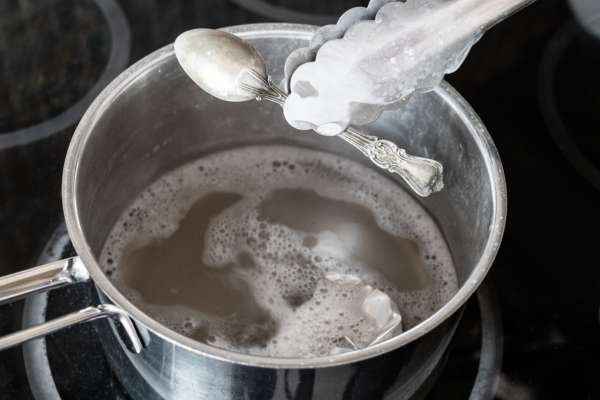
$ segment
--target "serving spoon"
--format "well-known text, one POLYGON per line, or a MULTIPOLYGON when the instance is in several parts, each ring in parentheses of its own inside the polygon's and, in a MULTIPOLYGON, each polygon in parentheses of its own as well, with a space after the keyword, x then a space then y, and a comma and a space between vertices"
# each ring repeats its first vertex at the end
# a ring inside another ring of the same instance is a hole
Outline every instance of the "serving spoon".
MULTIPOLYGON (((266 100, 283 105, 288 95, 269 79, 265 64, 261 56, 251 45, 235 35, 221 30, 203 29, 193 29, 178 36, 174 44, 176 57, 186 74, 202 89, 213 96, 225 101, 238 102, 253 100, 266 100)), ((443 166, 438 162, 431 159, 409 155, 406 151, 390 141, 362 133, 351 127, 335 137, 342 139, 356 148, 380 168, 400 176, 417 195, 424 197, 443 189, 443 166)))

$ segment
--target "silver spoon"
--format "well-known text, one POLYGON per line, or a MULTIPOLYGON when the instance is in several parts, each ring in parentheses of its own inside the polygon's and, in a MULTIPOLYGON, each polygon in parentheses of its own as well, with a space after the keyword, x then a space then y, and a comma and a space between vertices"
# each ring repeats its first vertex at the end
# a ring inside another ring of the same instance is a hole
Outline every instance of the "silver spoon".
MULTIPOLYGON (((201 88, 208 93, 224 101, 237 102, 252 100, 266 100, 283 105, 288 95, 269 80, 264 60, 252 46, 238 37, 225 31, 206 29, 194 29, 180 34, 174 44, 176 57, 186 74, 201 88)), ((435 160, 409 155, 393 142, 362 133, 352 128, 348 129, 336 136, 357 148, 378 167, 401 176, 417 195, 424 197, 443 189, 443 166, 435 160)))

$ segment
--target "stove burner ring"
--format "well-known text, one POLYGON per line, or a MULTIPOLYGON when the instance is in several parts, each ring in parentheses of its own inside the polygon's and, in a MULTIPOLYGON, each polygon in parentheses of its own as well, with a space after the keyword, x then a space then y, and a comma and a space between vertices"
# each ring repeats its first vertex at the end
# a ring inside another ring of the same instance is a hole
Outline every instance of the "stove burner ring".
MULTIPOLYGON (((499 382, 503 355, 503 333, 501 316, 495 293, 488 283, 484 282, 477 291, 477 299, 481 321, 481 354, 477 374, 469 400, 488 400, 493 399, 499 382)), ((26 372, 30 385, 31 390, 36 400, 62 400, 54 381, 48 356, 45 337, 25 343, 23 347, 23 354, 26 372)), ((61 224, 53 234, 37 261, 38 265, 52 261, 66 256, 64 252, 70 241, 65 225, 61 224)), ((23 316, 23 327, 35 325, 45 322, 48 293, 42 293, 26 299, 23 316)), ((431 361, 426 371, 418 371, 407 390, 414 394, 437 366, 440 360, 431 361)), ((437 352, 435 357, 442 357, 437 352)), ((451 334, 447 340, 451 340, 451 334)))
POLYGON ((42 122, 26 128, 0 134, 0 150, 28 144, 55 134, 75 124, 102 89, 120 72, 126 67, 129 59, 131 42, 129 25, 123 11, 115 0, 93 0, 100 10, 108 25, 111 41, 111 48, 108 61, 105 68, 97 82, 87 93, 87 94, 67 109, 59 114, 42 122))
MULTIPOLYGON (((503 345, 502 323, 499 308, 493 291, 488 284, 483 283, 476 294, 481 318, 482 343, 481 348, 481 356, 477 374, 469 400, 486 400, 494 397, 499 380, 502 363, 503 345)), ((42 338, 24 344, 23 352, 27 375, 30 383, 32 392, 37 400, 60 400, 61 398, 55 384, 46 350, 46 340, 42 338)), ((23 320, 23 326, 29 326, 44 322, 48 297, 46 292, 26 299, 23 320)), ((64 249, 70 242, 66 228, 63 223, 55 232, 38 260, 38 263, 46 263, 62 257, 64 249)))
POLYGON ((582 151, 579 146, 572 138, 558 108, 554 86, 558 64, 571 41, 578 32, 578 25, 574 22, 570 22, 563 27, 550 42, 542 58, 538 86, 538 99, 544 120, 549 131, 556 145, 566 158, 577 171, 581 175, 600 192, 600 171, 582 151))
MULTIPOLYGON (((47 352, 46 341, 43 337, 27 342, 23 344, 23 356, 26 373, 30 386, 33 395, 36 400, 62 400, 54 381, 47 352)), ((37 261, 37 266, 46 263, 59 259, 63 256, 63 252, 70 242, 70 239, 65 225, 61 224, 53 234, 37 261)), ((25 302, 23 313, 23 327, 37 325, 45 322, 48 294, 45 292, 27 298, 25 302)))
POLYGON ((270 4, 265 0, 230 0, 236 5, 263 17, 276 21, 295 23, 302 23, 316 25, 325 25, 335 23, 339 16, 331 15, 316 14, 298 11, 293 10, 287 7, 270 4))

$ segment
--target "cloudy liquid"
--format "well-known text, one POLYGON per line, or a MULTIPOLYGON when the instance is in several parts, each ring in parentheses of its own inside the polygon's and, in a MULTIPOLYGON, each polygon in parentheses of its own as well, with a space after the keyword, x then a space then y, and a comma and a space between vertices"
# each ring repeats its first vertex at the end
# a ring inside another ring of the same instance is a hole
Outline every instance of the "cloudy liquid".
POLYGON ((377 333, 373 323, 356 306, 365 287, 379 290, 387 295, 401 315, 404 330, 411 328, 440 308, 457 290, 457 279, 448 248, 438 228, 422 207, 402 189, 387 178, 361 164, 326 153, 289 146, 250 146, 212 154, 170 172, 148 187, 121 216, 107 239, 100 260, 105 271, 122 291, 143 310, 168 327, 194 339, 234 351, 260 355, 287 357, 311 357, 325 355, 346 345, 344 338, 359 346, 367 345, 377 333), (363 285, 345 286, 326 278, 332 274, 356 277, 363 285))

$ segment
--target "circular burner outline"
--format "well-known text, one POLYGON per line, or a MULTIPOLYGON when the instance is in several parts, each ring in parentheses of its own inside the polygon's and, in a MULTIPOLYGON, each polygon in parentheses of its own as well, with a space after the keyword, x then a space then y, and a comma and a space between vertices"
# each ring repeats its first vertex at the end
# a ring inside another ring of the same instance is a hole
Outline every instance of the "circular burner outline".
POLYGON ((90 104, 106 85, 120 72, 128 65, 131 45, 131 36, 128 22, 121 8, 115 0, 93 0, 103 15, 108 25, 111 41, 111 50, 104 70, 95 85, 81 99, 59 114, 40 123, 28 127, 5 133, 0 133, 0 150, 28 144, 50 136, 76 124, 90 104))
MULTIPOLYGON (((502 365, 504 343, 501 312, 495 293, 489 283, 484 282, 476 293, 479 310, 481 327, 481 349, 478 370, 469 400, 489 400, 493 399, 497 389, 502 365)), ((48 356, 45 337, 28 342, 23 345, 23 354, 25 367, 31 390, 36 400, 62 400, 54 381, 48 356)), ((42 293, 26 299, 23 315, 23 328, 45 322, 45 318, 48 294, 42 293)), ((60 258, 63 249, 70 241, 66 227, 63 222, 53 234, 37 261, 40 265, 60 258)), ((438 360, 424 373, 417 373, 409 391, 413 392, 426 380, 420 378, 429 376, 431 372, 438 364, 438 360)))
POLYGON ((484 281, 477 291, 477 297, 480 314, 481 326, 481 345, 480 358, 477 375, 470 395, 468 400, 493 400, 497 392, 503 360, 504 338, 501 311, 495 293, 488 282, 484 281))
POLYGON ((567 47, 580 28, 572 21, 564 25, 562 29, 552 38, 545 51, 541 60, 538 84, 538 100, 546 126, 556 145, 578 173, 586 179, 595 189, 600 191, 600 171, 581 150, 571 137, 564 121, 561 116, 555 101, 556 95, 554 85, 558 63, 567 47))
POLYGON ((231 2, 242 8, 243 8, 265 18, 269 18, 275 21, 294 23, 302 23, 316 25, 325 25, 335 23, 339 17, 334 15, 314 14, 292 10, 286 7, 269 4, 264 0, 231 0, 231 2))
MULTIPOLYGON (((30 385, 30 389, 33 395, 36 400, 61 400, 61 397, 56 386, 53 376, 47 352, 46 341, 44 337, 24 343, 22 349, 26 374, 30 385)), ((48 295, 47 293, 40 293, 26 299, 23 311, 22 324, 24 328, 40 324, 46 321, 46 314, 48 295)), ((70 241, 66 227, 63 222, 52 235, 46 246, 37 260, 38 265, 50 262, 59 259, 64 248, 70 241)))

